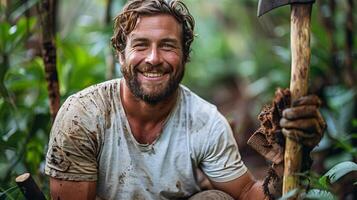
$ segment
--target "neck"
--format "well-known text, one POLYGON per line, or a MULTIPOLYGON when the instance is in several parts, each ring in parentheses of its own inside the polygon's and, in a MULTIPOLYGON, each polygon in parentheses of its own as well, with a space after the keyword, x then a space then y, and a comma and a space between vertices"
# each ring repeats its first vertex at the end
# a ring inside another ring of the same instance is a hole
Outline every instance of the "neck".
POLYGON ((163 129, 164 124, 169 114, 175 105, 178 94, 177 89, 176 92, 165 100, 158 103, 154 105, 148 103, 136 97, 130 90, 125 82, 125 79, 122 79, 120 94, 123 107, 133 135, 138 142, 144 144, 152 144, 158 137, 161 133, 163 129))
POLYGON ((156 104, 150 104, 135 96, 130 90, 125 82, 125 79, 123 79, 120 85, 121 89, 120 92, 122 104, 128 119, 133 119, 141 123, 158 123, 164 121, 169 114, 173 108, 176 102, 178 95, 178 89, 174 94, 170 96, 166 99, 156 104))

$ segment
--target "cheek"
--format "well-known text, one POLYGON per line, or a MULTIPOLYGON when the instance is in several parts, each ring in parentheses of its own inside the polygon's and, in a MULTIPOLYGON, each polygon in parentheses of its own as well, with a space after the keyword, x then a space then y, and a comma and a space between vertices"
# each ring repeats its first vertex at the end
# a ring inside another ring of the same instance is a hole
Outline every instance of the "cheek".
POLYGON ((126 65, 129 66, 135 66, 139 64, 144 60, 145 56, 144 54, 143 56, 143 53, 133 51, 126 53, 126 65))
POLYGON ((172 52, 173 53, 169 53, 164 57, 166 58, 166 62, 167 62, 171 65, 176 68, 182 66, 182 60, 183 58, 181 54, 176 53, 172 52))

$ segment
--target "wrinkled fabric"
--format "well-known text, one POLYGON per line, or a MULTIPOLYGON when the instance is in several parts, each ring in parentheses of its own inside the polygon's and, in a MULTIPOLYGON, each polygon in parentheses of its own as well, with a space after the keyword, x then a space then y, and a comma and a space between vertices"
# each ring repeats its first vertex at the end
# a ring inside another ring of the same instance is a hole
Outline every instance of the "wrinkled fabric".
POLYGON ((64 180, 83 181, 97 181, 97 199, 170 199, 187 198, 200 191, 196 175, 196 169, 200 168, 212 180, 218 182, 230 181, 239 177, 248 170, 243 163, 230 127, 226 120, 217 110, 215 106, 202 99, 181 84, 179 98, 168 118, 161 134, 152 144, 139 144, 132 134, 120 98, 120 79, 116 79, 93 86, 69 97, 62 106, 53 125, 46 160, 45 173, 52 177, 64 180))

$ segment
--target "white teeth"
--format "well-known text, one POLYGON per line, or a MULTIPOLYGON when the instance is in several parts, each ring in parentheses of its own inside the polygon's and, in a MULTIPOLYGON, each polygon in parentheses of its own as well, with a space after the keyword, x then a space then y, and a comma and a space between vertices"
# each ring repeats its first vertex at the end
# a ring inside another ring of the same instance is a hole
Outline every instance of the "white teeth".
POLYGON ((150 78, 154 78, 163 76, 163 73, 155 73, 149 72, 145 72, 142 74, 146 77, 150 78))

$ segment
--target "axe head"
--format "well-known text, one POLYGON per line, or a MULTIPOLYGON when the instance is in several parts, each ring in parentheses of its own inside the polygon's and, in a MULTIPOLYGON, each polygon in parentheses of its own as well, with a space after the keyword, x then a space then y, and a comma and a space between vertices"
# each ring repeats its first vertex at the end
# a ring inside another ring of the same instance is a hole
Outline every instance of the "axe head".
POLYGON ((308 4, 314 3, 315 0, 259 0, 258 6, 258 10, 257 14, 259 18, 261 16, 263 15, 271 10, 272 10, 278 7, 290 4, 298 3, 301 4, 306 3, 310 3, 308 4))

